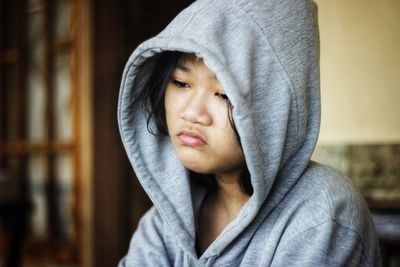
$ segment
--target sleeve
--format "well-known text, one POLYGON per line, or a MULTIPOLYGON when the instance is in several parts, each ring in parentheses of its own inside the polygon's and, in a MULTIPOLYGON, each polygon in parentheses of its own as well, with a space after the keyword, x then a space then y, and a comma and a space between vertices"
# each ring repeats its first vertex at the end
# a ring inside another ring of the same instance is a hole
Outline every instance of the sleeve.
POLYGON ((163 225, 161 217, 154 207, 153 207, 142 217, 135 232, 132 237, 127 255, 119 262, 118 267, 155 266, 153 267, 170 266, 168 256, 163 239, 163 225))
POLYGON ((288 238, 278 246, 274 259, 271 266, 300 266, 304 267, 311 266, 374 266, 379 266, 379 264, 372 263, 371 260, 366 257, 363 244, 360 237, 357 233, 350 229, 340 225, 333 220, 329 220, 302 232, 292 237, 288 238))

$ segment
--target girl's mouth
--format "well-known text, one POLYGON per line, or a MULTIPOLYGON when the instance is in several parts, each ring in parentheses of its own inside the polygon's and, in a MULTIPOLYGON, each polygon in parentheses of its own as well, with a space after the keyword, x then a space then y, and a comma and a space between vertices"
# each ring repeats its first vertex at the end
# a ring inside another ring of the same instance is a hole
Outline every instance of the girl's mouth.
POLYGON ((183 131, 178 134, 178 138, 181 142, 183 145, 192 146, 197 146, 199 147, 204 146, 207 144, 205 140, 198 134, 194 132, 184 131, 183 131))

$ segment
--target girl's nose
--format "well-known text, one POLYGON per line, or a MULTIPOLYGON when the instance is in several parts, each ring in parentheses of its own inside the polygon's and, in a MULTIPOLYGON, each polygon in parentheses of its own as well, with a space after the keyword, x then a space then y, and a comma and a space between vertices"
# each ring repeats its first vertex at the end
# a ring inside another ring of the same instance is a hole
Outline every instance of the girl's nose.
POLYGON ((211 115, 208 110, 206 96, 198 94, 193 94, 189 99, 185 106, 183 108, 180 115, 182 119, 183 119, 192 123, 205 125, 206 126, 211 124, 212 123, 212 119, 211 115))

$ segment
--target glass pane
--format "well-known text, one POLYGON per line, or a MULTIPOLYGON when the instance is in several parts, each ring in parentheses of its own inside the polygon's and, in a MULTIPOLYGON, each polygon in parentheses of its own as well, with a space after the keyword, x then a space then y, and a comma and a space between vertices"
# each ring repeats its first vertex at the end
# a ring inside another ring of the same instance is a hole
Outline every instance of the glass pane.
POLYGON ((60 227, 61 239, 64 241, 68 241, 72 239, 73 231, 73 194, 74 194, 72 185, 73 181, 73 170, 72 159, 71 154, 67 153, 61 153, 56 158, 56 173, 58 188, 58 202, 60 223, 61 223, 60 227))
POLYGON ((55 56, 54 69, 54 104, 55 134, 56 140, 65 141, 72 141, 72 102, 70 74, 69 57, 69 53, 62 53, 55 56))
POLYGON ((15 141, 18 137, 19 108, 19 103, 18 90, 16 81, 17 79, 17 70, 16 66, 10 65, 4 67, 4 82, 6 105, 6 140, 15 141))
POLYGON ((54 22, 53 35, 56 41, 66 41, 69 39, 70 33, 71 13, 70 0, 56 0, 58 1, 54 1, 54 22))
POLYGON ((35 154, 30 157, 28 161, 28 178, 30 190, 30 199, 32 202, 33 207, 31 217, 31 228, 33 237, 39 239, 46 239, 47 235, 47 214, 46 191, 47 169, 47 160, 45 155, 39 154, 35 154))
POLYGON ((45 64, 44 59, 45 47, 44 24, 44 14, 43 9, 36 9, 35 12, 30 13, 28 17, 28 55, 30 55, 29 61, 27 90, 28 104, 27 114, 28 124, 28 138, 32 141, 44 141, 46 137, 45 112, 46 95, 45 90, 45 64))

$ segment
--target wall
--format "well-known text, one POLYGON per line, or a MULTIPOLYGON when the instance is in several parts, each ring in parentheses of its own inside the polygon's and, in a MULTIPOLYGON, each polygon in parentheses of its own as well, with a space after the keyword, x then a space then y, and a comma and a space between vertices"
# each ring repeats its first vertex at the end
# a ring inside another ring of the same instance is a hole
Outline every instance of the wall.
POLYGON ((319 141, 319 145, 396 143, 400 143, 400 48, 400 1, 394 0, 353 0, 349 1, 341 0, 316 0, 319 7, 319 18, 321 42, 321 80, 322 102, 322 116, 321 133, 319 141))

